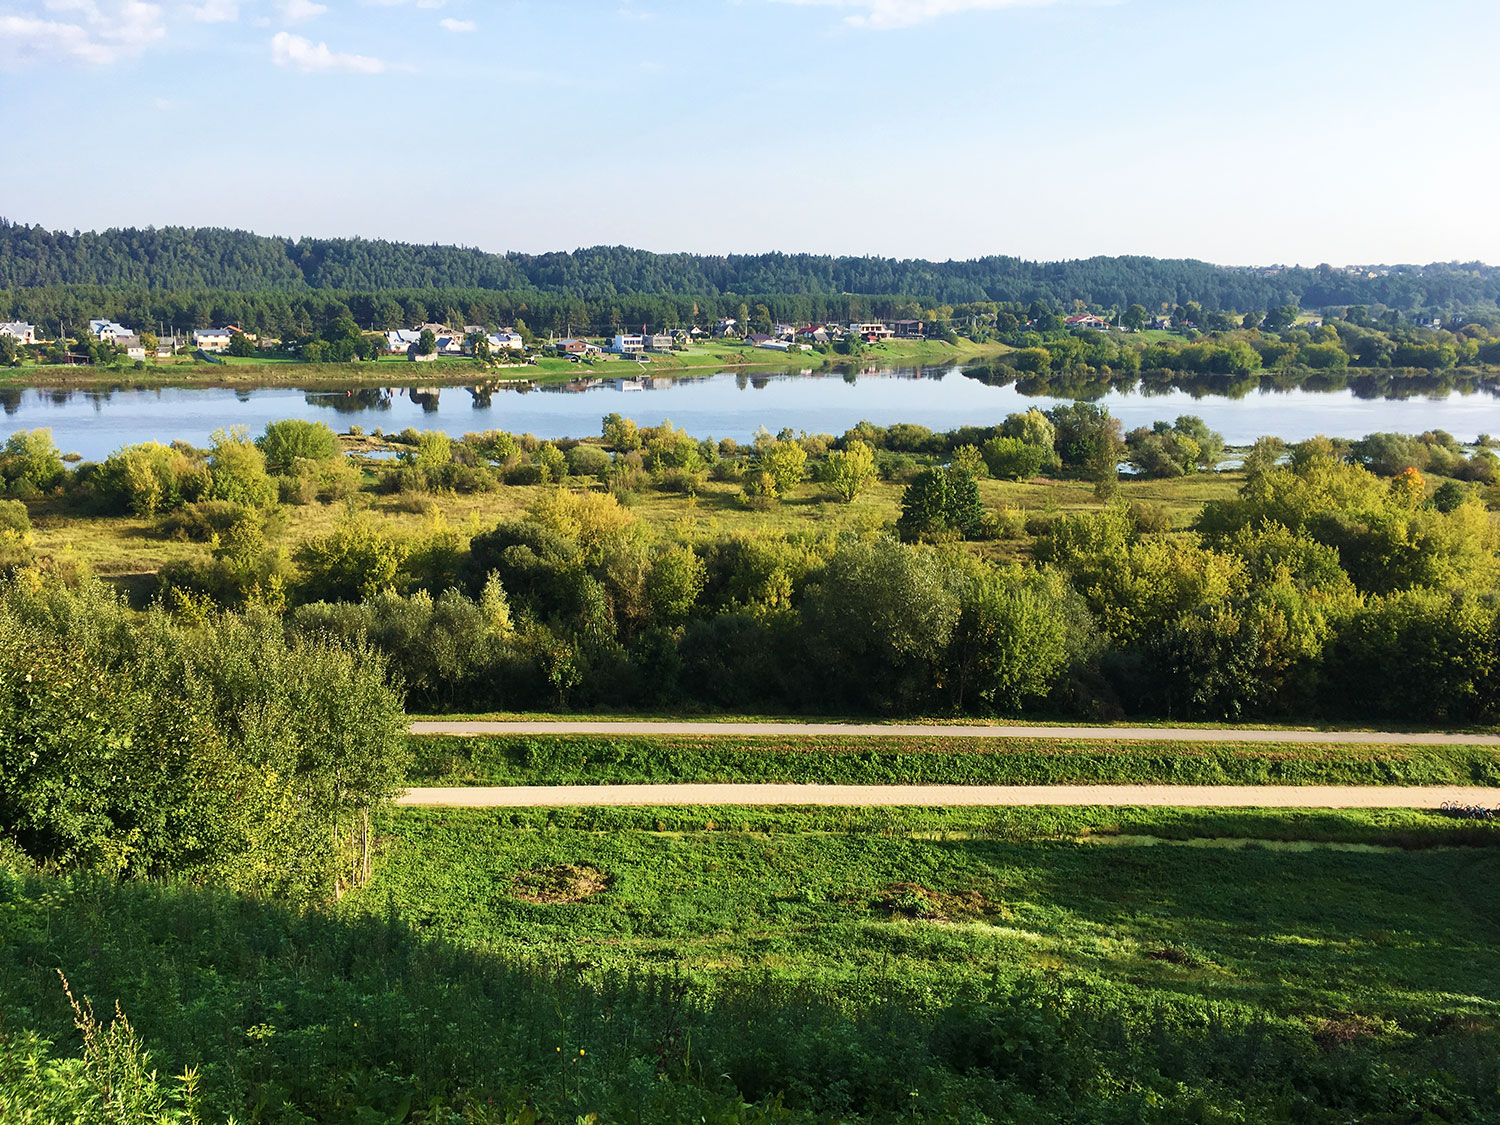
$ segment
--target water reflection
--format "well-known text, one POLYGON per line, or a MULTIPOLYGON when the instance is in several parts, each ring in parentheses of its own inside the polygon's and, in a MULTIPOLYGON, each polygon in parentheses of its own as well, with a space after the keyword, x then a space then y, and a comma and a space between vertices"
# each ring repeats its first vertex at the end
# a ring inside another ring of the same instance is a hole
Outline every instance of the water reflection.
POLYGON ((758 428, 840 434, 865 418, 881 426, 906 421, 938 430, 996 423, 1009 413, 1081 398, 1105 405, 1130 428, 1186 413, 1197 414, 1234 444, 1246 444, 1269 432, 1293 441, 1318 433, 1349 438, 1384 429, 1414 433, 1441 427, 1463 438, 1500 429, 1500 385, 1469 371, 1409 377, 1376 372, 1186 376, 1157 373, 1141 378, 1106 373, 1017 375, 1011 368, 954 367, 886 368, 864 364, 815 371, 738 372, 672 377, 605 364, 565 383, 546 385, 492 381, 442 388, 358 388, 337 391, 188 389, 43 391, 11 387, 0 390, 0 439, 18 429, 51 426, 58 446, 96 460, 129 443, 180 438, 201 445, 221 426, 243 425, 258 434, 267 422, 284 418, 324 419, 342 430, 360 414, 375 414, 378 427, 392 432, 409 427, 444 430, 456 436, 477 429, 505 429, 546 438, 597 435, 603 414, 618 411, 647 426, 669 419, 693 433, 750 440, 758 428))

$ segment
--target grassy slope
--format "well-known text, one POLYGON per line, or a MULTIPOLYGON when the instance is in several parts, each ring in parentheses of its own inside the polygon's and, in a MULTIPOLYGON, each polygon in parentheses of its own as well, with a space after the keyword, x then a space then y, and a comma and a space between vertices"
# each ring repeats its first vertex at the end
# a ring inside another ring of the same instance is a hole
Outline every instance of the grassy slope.
POLYGON ((1500 785, 1500 748, 1269 744, 1252 746, 1143 742, 952 739, 524 736, 466 738, 423 736, 411 738, 415 759, 411 783, 439 785, 520 785, 673 782, 787 782, 845 784, 1099 784, 1103 783, 1500 785))
MULTIPOLYGON (((391 910, 461 941, 535 958, 566 957, 596 967, 672 966, 696 976, 760 973, 841 987, 883 976, 946 993, 968 982, 1040 971, 1130 983, 1143 991, 1241 1002, 1280 1016, 1320 1017, 1346 1012, 1419 1026, 1444 1012, 1495 1020, 1500 992, 1500 908, 1487 888, 1500 873, 1500 849, 1414 850, 1144 845, 1138 837, 1336 838, 1379 845, 1474 831, 1425 814, 1195 814, 1148 810, 850 811, 807 813, 709 809, 566 812, 400 811, 383 823, 385 857, 361 904, 374 911, 391 910), (605 889, 582 903, 524 902, 517 889, 554 864, 588 865, 604 876, 605 889)), ((1500 834, 1485 828, 1480 838, 1500 844, 1500 834)))

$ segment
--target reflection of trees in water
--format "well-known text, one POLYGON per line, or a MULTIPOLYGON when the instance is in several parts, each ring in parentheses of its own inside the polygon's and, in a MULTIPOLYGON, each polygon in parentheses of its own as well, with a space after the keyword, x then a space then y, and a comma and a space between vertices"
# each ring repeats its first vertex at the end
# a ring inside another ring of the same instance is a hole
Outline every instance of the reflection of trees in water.
POLYGON ((1196 399, 1212 398, 1243 399, 1253 392, 1282 393, 1298 390, 1316 394, 1332 394, 1347 391, 1360 400, 1402 400, 1421 397, 1443 397, 1453 392, 1469 395, 1481 392, 1500 398, 1500 379, 1467 370, 1440 372, 1386 372, 1357 370, 1346 372, 1313 372, 1305 369, 1247 373, 1235 375, 1149 371, 1137 378, 1115 375, 1055 373, 1018 376, 1014 368, 1001 364, 963 369, 964 376, 994 387, 1012 386, 1023 396, 1094 401, 1113 391, 1126 394, 1136 391, 1146 397, 1182 392, 1196 399))
POLYGON ((310 405, 332 409, 339 413, 356 413, 366 411, 385 411, 391 409, 391 392, 384 388, 364 388, 341 392, 312 393, 305 395, 305 402, 310 405))
POLYGON ((472 405, 474 409, 488 409, 492 404, 493 388, 481 387, 467 388, 472 397, 472 405))
POLYGON ((0 388, 0 406, 6 415, 13 415, 20 408, 23 392, 17 388, 0 388))

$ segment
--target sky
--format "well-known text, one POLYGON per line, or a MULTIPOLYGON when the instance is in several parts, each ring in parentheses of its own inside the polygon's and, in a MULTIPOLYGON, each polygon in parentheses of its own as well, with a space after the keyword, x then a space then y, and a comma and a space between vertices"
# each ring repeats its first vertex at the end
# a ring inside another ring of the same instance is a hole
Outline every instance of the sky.
POLYGON ((702 253, 781 251, 961 259, 1001 253, 1042 260, 1138 253, 1245 265, 1500 260, 1500 150, 1488 133, 1500 92, 1498 0, 347 0, 0 0, 0 102, 12 127, 0 166, 0 217, 66 230, 155 225, 224 226, 283 236, 353 236, 536 252, 605 244, 702 253))

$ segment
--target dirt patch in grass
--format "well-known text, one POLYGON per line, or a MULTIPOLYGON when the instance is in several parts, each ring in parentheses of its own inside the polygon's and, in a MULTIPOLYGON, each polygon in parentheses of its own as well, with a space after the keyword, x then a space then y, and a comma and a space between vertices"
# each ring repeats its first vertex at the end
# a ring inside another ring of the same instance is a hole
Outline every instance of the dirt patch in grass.
POLYGON ((1376 1039, 1389 1034, 1393 1029, 1388 1020, 1356 1014, 1346 1014, 1327 1018, 1315 1018, 1310 1021, 1312 1034, 1315 1043, 1325 1051, 1364 1040, 1376 1039))
POLYGON ((560 904, 581 902, 601 893, 608 888, 609 879, 605 873, 589 864, 556 864, 517 873, 512 879, 512 896, 520 900, 538 904, 560 904))
POLYGON ((903 918, 933 921, 970 921, 992 916, 1004 910, 1000 905, 992 902, 978 891, 970 890, 951 893, 938 892, 915 883, 900 882, 889 884, 876 893, 873 903, 874 908, 894 918, 903 918))

